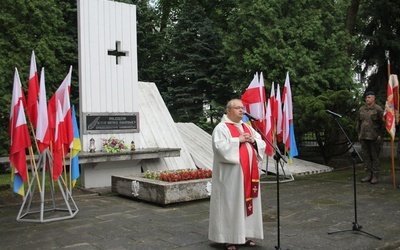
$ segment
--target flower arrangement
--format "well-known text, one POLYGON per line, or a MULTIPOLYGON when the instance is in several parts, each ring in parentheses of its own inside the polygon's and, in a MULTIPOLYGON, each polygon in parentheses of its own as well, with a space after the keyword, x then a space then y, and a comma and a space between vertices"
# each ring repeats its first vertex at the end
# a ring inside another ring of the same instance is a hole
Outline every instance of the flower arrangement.
POLYGON ((189 180, 200 179, 211 178, 212 176, 212 170, 198 168, 200 169, 185 169, 177 170, 155 171, 151 171, 147 170, 144 176, 145 178, 159 180, 167 182, 175 182, 189 180))
POLYGON ((125 144, 124 140, 118 139, 114 136, 109 137, 111 138, 106 139, 102 139, 103 141, 103 147, 106 151, 110 153, 114 153, 119 152, 124 149, 127 149, 127 147, 125 144))

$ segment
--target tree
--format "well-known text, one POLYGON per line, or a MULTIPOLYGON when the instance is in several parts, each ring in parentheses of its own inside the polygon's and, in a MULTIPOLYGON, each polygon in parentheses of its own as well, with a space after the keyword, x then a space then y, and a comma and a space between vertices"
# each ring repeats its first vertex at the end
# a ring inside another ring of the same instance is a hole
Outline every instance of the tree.
POLYGON ((162 80, 163 53, 165 32, 161 30, 159 25, 160 19, 157 13, 156 7, 149 4, 149 0, 132 1, 136 4, 137 14, 137 40, 138 62, 138 77, 140 81, 148 81, 160 83, 162 80))
POLYGON ((0 26, 4 27, 0 33, 0 92, 2 105, 0 109, 0 140, 3 142, 0 148, 0 155, 4 156, 8 154, 10 138, 8 137, 7 130, 10 109, 11 97, 11 92, 13 81, 14 68, 17 67, 19 71, 23 87, 26 91, 29 72, 31 51, 35 51, 38 69, 45 66, 46 74, 46 87, 48 95, 52 94, 62 81, 67 73, 70 65, 73 65, 77 73, 77 41, 76 18, 76 10, 75 1, 70 0, 61 2, 57 1, 46 1, 34 0, 30 1, 18 0, 5 0, 0 2, 0 26))
MULTIPOLYGON (((303 135, 309 133, 314 134, 317 143, 326 164, 328 164, 331 158, 347 152, 350 148, 347 139, 334 119, 331 115, 326 113, 325 110, 332 110, 344 116, 339 121, 346 133, 352 141, 357 140, 357 135, 355 130, 357 118, 357 113, 355 107, 359 107, 358 102, 351 92, 345 90, 337 91, 328 90, 324 93, 316 97, 306 96, 308 97, 296 97, 294 100, 297 106, 297 110, 301 110, 301 115, 296 112, 294 119, 297 134, 303 135)), ((297 139, 301 143, 301 137, 297 139)))
MULTIPOLYGON (((214 22, 205 15, 204 9, 197 0, 190 0, 181 5, 177 11, 179 14, 175 24, 170 26, 167 30, 167 34, 166 39, 168 42, 165 48, 163 71, 164 73, 164 82, 160 82, 158 86, 169 109, 175 121, 196 122, 200 122, 204 117, 204 106, 209 105, 216 95, 221 94, 221 84, 217 76, 223 71, 223 63, 220 52, 222 47, 220 39, 217 31, 214 27, 214 22)), ((229 93, 229 88, 225 83, 224 88, 225 95, 229 93)))
POLYGON ((360 3, 360 0, 352 0, 350 5, 348 6, 346 16, 345 27, 348 31, 351 36, 357 35, 356 34, 356 27, 357 15, 360 3))
MULTIPOLYGON (((355 0, 349 1, 339 0, 307 0, 291 1, 287 0, 253 1, 221 0, 119 0, 137 5, 138 75, 140 81, 152 81, 156 83, 175 121, 193 122, 210 131, 223 112, 226 101, 234 97, 240 97, 256 72, 263 72, 268 92, 271 82, 279 83, 282 87, 286 72, 290 72, 296 126, 303 127, 296 119, 307 124, 306 130, 295 129, 298 135, 318 124, 303 119, 304 109, 309 110, 304 100, 316 108, 321 106, 323 99, 335 103, 342 102, 341 96, 327 93, 328 89, 339 93, 347 91, 353 99, 359 97, 360 85, 353 83, 354 69, 361 74, 365 87, 378 93, 378 102, 383 103, 386 95, 387 63, 384 56, 386 50, 390 51, 392 73, 399 73, 400 41, 398 36, 400 7, 395 0, 355 0)), ((7 27, 0 32, 0 100, 5 103, 0 110, 1 133, 0 138, 4 143, 0 149, 0 155, 7 155, 9 141, 7 129, 14 67, 18 67, 25 89, 28 75, 31 50, 35 50, 39 69, 46 67, 46 83, 48 96, 53 93, 65 76, 71 64, 74 69, 73 74, 72 103, 77 104, 78 92, 77 82, 78 64, 76 0, 55 1, 51 0, 2 0, 0 4, 0 27, 7 27)), ((340 132, 332 130, 332 139, 340 132)), ((332 110, 341 111, 335 106, 332 110)))
POLYGON ((362 43, 364 48, 360 53, 356 55, 360 65, 362 79, 366 79, 366 89, 375 91, 379 100, 382 102, 386 99, 386 88, 388 80, 388 72, 387 61, 385 57, 385 50, 390 53, 391 74, 400 74, 400 35, 398 31, 400 30, 400 20, 398 17, 400 14, 400 4, 395 0, 376 1, 368 0, 361 3, 360 8, 360 15, 357 26, 360 37, 360 43, 362 43))
POLYGON ((287 1, 276 0, 270 1, 257 1, 242 1, 228 21, 230 25, 223 38, 226 52, 229 57, 229 62, 228 66, 231 72, 235 72, 236 85, 240 89, 244 89, 255 72, 262 71, 266 79, 266 83, 284 81, 286 71, 290 72, 294 95, 307 95, 318 96, 328 89, 337 90, 346 89, 350 90, 354 88, 352 78, 351 59, 347 54, 347 48, 351 39, 343 26, 344 8, 335 1, 287 1))
MULTIPOLYGON (((282 87, 285 79, 286 72, 289 71, 292 90, 294 118, 298 142, 301 139, 299 135, 309 132, 315 133, 324 157, 328 160, 336 139, 340 137, 340 131, 321 128, 321 124, 326 125, 328 116, 324 111, 330 102, 344 104, 342 96, 345 96, 354 102, 352 94, 356 93, 359 86, 353 83, 353 62, 348 53, 349 46, 353 46, 352 38, 346 29, 345 18, 348 7, 341 1, 307 0, 297 1, 279 0, 265 1, 259 0, 257 1, 242 1, 228 20, 228 29, 223 37, 225 53, 229 56, 228 70, 236 73, 234 77, 238 89, 245 90, 254 72, 263 72, 267 89, 273 81, 282 87), (342 93, 343 91, 351 94, 337 95, 332 93, 342 93), (329 100, 328 104, 323 102, 329 100)), ((344 144, 344 149, 334 149, 336 153, 347 150, 344 144)), ((352 106, 345 105, 347 110, 352 106)))

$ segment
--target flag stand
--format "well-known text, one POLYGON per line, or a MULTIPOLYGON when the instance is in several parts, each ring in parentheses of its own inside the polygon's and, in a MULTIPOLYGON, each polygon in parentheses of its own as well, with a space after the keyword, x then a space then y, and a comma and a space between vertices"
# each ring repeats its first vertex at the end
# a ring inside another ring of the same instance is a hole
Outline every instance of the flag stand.
POLYGON ((353 225, 352 229, 335 231, 331 232, 328 232, 328 234, 333 234, 352 231, 363 233, 379 240, 382 240, 382 238, 362 230, 362 226, 358 224, 357 217, 357 201, 356 180, 356 164, 357 156, 362 161, 363 161, 362 157, 360 155, 354 146, 354 145, 348 136, 339 122, 336 117, 334 118, 338 126, 347 139, 347 141, 353 150, 351 154, 353 161, 353 193, 354 209, 354 213, 355 221, 352 223, 353 225))
POLYGON ((50 171, 53 167, 53 160, 48 148, 39 155, 38 165, 37 165, 42 171, 42 187, 40 193, 40 208, 34 207, 33 198, 37 184, 33 180, 29 185, 29 187, 23 199, 23 203, 22 204, 16 220, 24 222, 50 222, 74 218, 79 210, 77 207, 70 190, 66 187, 65 181, 61 174, 57 181, 59 189, 62 195, 62 199, 65 203, 65 207, 57 206, 56 202, 54 182, 53 183, 51 175, 49 175, 50 183, 50 193, 51 195, 49 203, 51 203, 49 208, 46 208, 45 195, 45 188, 46 166, 50 171), (44 217, 48 214, 50 215, 46 218, 44 217), (37 216, 31 216, 29 215, 36 215, 37 216))
MULTIPOLYGON (((281 171, 283 174, 283 178, 277 178, 277 180, 281 183, 283 183, 293 181, 295 180, 293 175, 292 174, 289 169, 285 170, 284 165, 285 167, 285 163, 284 162, 280 162, 279 166, 280 164, 281 171), (286 172, 287 170, 288 174, 286 172)), ((266 170, 261 170, 266 173, 262 179, 266 179, 268 175, 268 161, 267 159, 266 166, 266 170)), ((277 181, 270 181, 262 180, 261 183, 267 183, 267 184, 271 183, 275 183, 277 181)), ((275 168, 275 174, 279 176, 279 171, 276 171, 276 166, 275 168)))
POLYGON ((275 148, 275 152, 274 159, 276 162, 276 172, 277 172, 276 176, 277 194, 277 244, 275 247, 276 250, 281 250, 280 243, 280 191, 279 168, 279 164, 280 160, 282 160, 286 163, 285 159, 283 159, 282 155, 277 148, 275 148))
MULTIPOLYGON (((285 163, 287 163, 287 162, 283 157, 278 147, 272 144, 272 143, 265 135, 257 126, 253 126, 258 133, 260 134, 264 141, 268 144, 273 148, 275 153, 273 157, 275 161, 276 165, 276 175, 277 195, 277 243, 279 243, 275 247, 276 250, 281 250, 280 245, 280 194, 280 190, 279 186, 281 181, 279 179, 279 164, 281 160, 285 163)), ((281 163, 281 167, 283 168, 283 166, 281 163)), ((248 117, 251 118, 253 117, 248 117)))
MULTIPOLYGON (((290 177, 287 176, 283 165, 286 164, 279 161, 277 162, 281 162, 276 166, 276 174, 278 177, 276 180, 282 183, 292 181, 294 181, 294 178, 291 172, 289 170, 289 173, 290 177), (281 168, 283 173, 283 180, 280 180, 279 177, 279 165, 280 165, 281 168)), ((283 155, 282 154, 277 146, 274 146, 268 139, 265 135, 257 126, 254 125, 252 127, 260 134, 264 141, 265 141, 273 147, 277 154, 278 153, 279 155, 283 155)), ((275 183, 275 181, 261 181, 261 179, 263 179, 267 178, 268 172, 268 160, 267 158, 266 165, 266 170, 264 170, 261 168, 260 170, 265 173, 262 177, 260 174, 260 183, 275 183)), ((248 114, 247 115, 250 119, 251 123, 253 124, 253 117, 249 117, 248 114)), ((275 161, 275 156, 273 158, 275 161)))

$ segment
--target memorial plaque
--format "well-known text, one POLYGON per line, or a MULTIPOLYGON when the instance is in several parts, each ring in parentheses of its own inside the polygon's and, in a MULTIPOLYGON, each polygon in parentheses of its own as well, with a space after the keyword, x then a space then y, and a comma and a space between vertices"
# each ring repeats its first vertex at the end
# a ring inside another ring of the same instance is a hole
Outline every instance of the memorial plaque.
POLYGON ((139 133, 139 121, 138 117, 139 115, 137 111, 132 113, 113 113, 109 114, 105 113, 97 113, 83 114, 84 130, 83 132, 87 134, 92 134, 121 133, 139 133))

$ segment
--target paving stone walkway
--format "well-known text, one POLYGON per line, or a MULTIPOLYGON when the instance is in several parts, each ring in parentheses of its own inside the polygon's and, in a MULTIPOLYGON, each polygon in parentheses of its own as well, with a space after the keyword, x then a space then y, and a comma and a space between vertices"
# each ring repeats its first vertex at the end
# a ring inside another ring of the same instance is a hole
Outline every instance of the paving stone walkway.
MULTIPOLYGON (((383 250, 400 249, 400 189, 392 187, 391 176, 383 176, 379 184, 374 185, 357 181, 356 187, 357 225, 362 226, 361 230, 383 239, 381 240, 353 229, 355 218, 352 169, 310 175, 296 176, 294 181, 279 184, 279 196, 276 183, 262 184, 262 190, 265 240, 257 240, 257 247, 239 247, 239 249, 309 249, 374 249, 383 250), (280 230, 277 230, 277 196, 280 202, 279 212, 280 230), (346 230, 348 231, 331 234, 327 233, 346 230)), ((207 239, 209 208, 209 200, 204 200, 160 207, 155 205, 137 201, 111 194, 108 190, 97 190, 99 193, 79 194, 74 198, 80 211, 73 219, 44 223, 17 222, 16 218, 21 204, 0 206, 0 249, 138 249, 142 250, 153 249, 223 249, 222 245, 211 242, 207 239)), ((361 178, 363 174, 357 173, 357 178, 361 178)))

